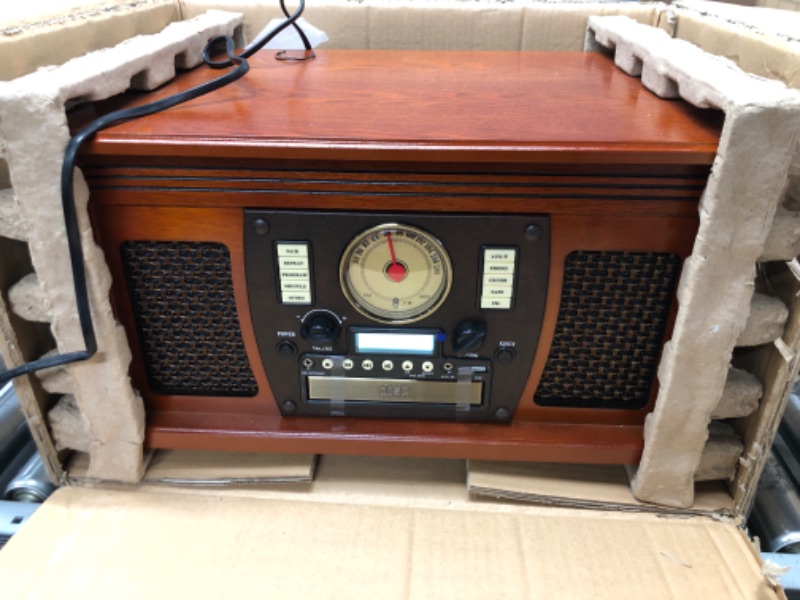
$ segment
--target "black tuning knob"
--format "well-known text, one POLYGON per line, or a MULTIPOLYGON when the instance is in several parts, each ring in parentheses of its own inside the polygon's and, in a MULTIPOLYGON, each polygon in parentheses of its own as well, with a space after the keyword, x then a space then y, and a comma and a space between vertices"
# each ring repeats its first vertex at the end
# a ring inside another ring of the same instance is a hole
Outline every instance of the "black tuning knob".
POLYGON ((480 321, 466 320, 458 324, 455 330, 453 338, 453 350, 458 353, 477 351, 482 345, 486 335, 486 324, 480 321))
POLYGON ((332 343, 336 341, 340 334, 341 330, 339 322, 329 314, 318 314, 309 315, 303 322, 301 328, 301 334, 304 339, 310 342, 317 343, 332 343))

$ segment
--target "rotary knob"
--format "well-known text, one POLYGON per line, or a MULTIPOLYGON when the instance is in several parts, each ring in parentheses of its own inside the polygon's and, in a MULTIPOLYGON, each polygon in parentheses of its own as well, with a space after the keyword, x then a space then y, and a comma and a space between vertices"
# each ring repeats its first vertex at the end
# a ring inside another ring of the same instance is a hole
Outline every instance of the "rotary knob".
POLYGON ((458 353, 477 351, 482 345, 486 335, 486 324, 480 321, 466 320, 458 324, 455 330, 453 338, 453 350, 458 353))
POLYGON ((324 314, 317 313, 308 316, 303 322, 301 328, 301 334, 304 339, 313 343, 334 343, 339 337, 341 330, 339 322, 329 314, 324 314))

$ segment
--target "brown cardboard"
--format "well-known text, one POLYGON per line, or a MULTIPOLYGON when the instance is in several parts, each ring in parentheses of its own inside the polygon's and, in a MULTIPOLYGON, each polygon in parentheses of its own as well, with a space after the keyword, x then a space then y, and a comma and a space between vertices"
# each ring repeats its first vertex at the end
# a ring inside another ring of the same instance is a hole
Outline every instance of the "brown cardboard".
MULTIPOLYGON (((516 500, 539 505, 671 514, 676 515, 699 514, 725 518, 735 518, 734 505, 726 485, 719 481, 698 485, 696 502, 691 509, 679 509, 637 501, 631 493, 627 468, 620 466, 547 464, 391 457, 274 455, 170 451, 157 451, 149 462, 140 489, 149 489, 157 485, 165 493, 207 493, 207 487, 215 487, 214 494, 272 499, 289 499, 301 502, 344 502, 371 505, 402 504, 412 506, 466 505, 490 499, 516 500), (299 484, 295 486, 263 485, 286 482, 299 484)), ((87 477, 88 457, 77 452, 68 466, 69 482, 81 485, 100 485, 104 483, 87 477)))
MULTIPOLYGON (((696 106, 718 108, 725 112, 725 122, 714 166, 700 202, 700 225, 692 254, 685 262, 677 293, 679 308, 671 339, 665 346, 658 372, 659 390, 654 411, 646 418, 644 451, 633 484, 634 494, 641 500, 674 506, 692 506, 695 480, 705 478, 712 454, 721 459, 709 470, 727 474, 719 443, 706 444, 711 416, 722 397, 733 351, 743 332, 753 303, 753 280, 779 204, 784 201, 800 130, 800 95, 775 81, 755 77, 689 43, 621 17, 593 17, 589 19, 587 47, 612 49, 617 65, 632 76, 641 76, 643 85, 663 98, 683 98, 696 106)), ((767 330, 772 340, 781 334, 781 328, 767 330)), ((743 340, 748 343, 768 343, 769 338, 743 340)), ((739 444, 726 444, 730 449, 743 447, 739 444)))
MULTIPOLYGON (((349 0, 329 0, 323 3, 308 5, 304 18, 327 33, 330 39, 325 48, 413 49, 440 50, 569 50, 578 51, 582 49, 588 15, 626 15, 642 23, 656 24, 660 10, 659 4, 623 2, 585 3, 507 3, 490 1, 462 2, 447 0, 398 2, 391 0, 371 0, 365 3, 349 0)), ((270 20, 282 16, 276 2, 258 0, 180 0, 183 18, 194 17, 210 9, 221 9, 243 14, 245 22, 244 36, 251 41, 270 20)))
POLYGON ((173 0, 107 0, 100 2, 86 2, 78 0, 63 2, 38 3, 34 6, 24 3, 15 3, 4 8, 0 20, 0 53, 3 57, 0 67, 0 81, 7 81, 23 75, 41 66, 61 64, 70 59, 100 48, 110 47, 136 35, 156 33, 179 17, 179 8, 173 0))
MULTIPOLYGON (((64 125, 63 108, 77 100, 104 98, 124 90, 131 83, 149 89, 174 76, 175 67, 197 65, 201 48, 209 37, 221 31, 214 19, 233 28, 230 13, 210 12, 189 21, 173 24, 157 35, 135 38, 114 48, 74 60, 53 71, 34 73, 6 87, 2 96, 2 135, 5 139, 4 163, 11 167, 10 187, 5 189, 4 229, 28 242, 35 270, 8 289, 16 315, 34 321, 48 321, 61 351, 82 346, 75 315, 63 236, 51 233, 60 229, 55 161, 46 157, 59 155, 68 134, 64 125), (52 155, 44 151, 41 139, 52 143, 52 155), (201 34, 191 36, 195 21, 201 28, 201 34), (48 225, 43 217, 55 220, 48 225)), ((117 325, 107 300, 109 273, 92 240, 88 226, 84 225, 84 239, 95 323, 102 353, 87 363, 39 374, 43 387, 61 398, 55 403, 42 393, 39 383, 19 382, 21 396, 36 418, 31 420, 42 440, 55 436, 55 443, 41 443, 41 449, 53 455, 53 448, 88 451, 94 457, 90 465, 91 477, 132 482, 142 477, 143 412, 141 401, 126 377, 130 355, 123 331, 117 325), (45 429, 43 413, 50 415, 50 430, 45 429), (31 391, 21 389, 31 384, 31 391)), ((460 20, 465 26, 487 11, 507 11, 503 7, 476 5, 480 10, 443 3, 427 6, 421 14, 435 22, 460 20)), ((567 7, 566 11, 546 9, 535 31, 549 32, 551 44, 561 15, 568 14, 569 30, 583 32, 587 12, 579 8, 567 7)), ((398 4, 377 2, 369 5, 368 29, 376 27, 386 13, 397 17, 398 4)), ((89 198, 79 174, 76 183, 82 223, 87 223, 84 207, 89 198)), ((596 7, 603 11, 619 9, 652 16, 652 9, 628 4, 596 7)), ((13 357, 10 348, 16 345, 12 329, 8 330, 7 358, 12 365, 38 356, 13 357)), ((478 41, 459 35, 441 38, 442 43, 474 44, 478 41)), ((409 41, 415 40, 416 27, 387 29, 395 34, 404 31, 409 41)), ((347 10, 334 19, 341 25, 354 6, 347 3, 347 10)), ((383 44, 376 31, 370 34, 370 44, 383 44)), ((53 457, 48 463, 55 466, 63 457, 53 457)), ((53 475, 58 480, 62 472, 55 467, 53 475)), ((484 33, 486 42, 498 37, 484 33)), ((333 4, 333 10, 346 6, 333 4)))
MULTIPOLYGON (((460 506, 467 508, 474 502, 466 486, 466 466, 464 460, 373 457, 357 456, 325 456, 318 457, 312 480, 288 485, 239 484, 213 490, 215 495, 292 501, 301 506, 305 503, 357 504, 367 506, 399 506, 436 508, 460 506)), ((194 486, 167 486, 158 488, 164 493, 179 494, 204 494, 209 492, 194 486)), ((155 490, 147 485, 140 485, 140 489, 155 490)))
POLYGON ((771 343, 783 334, 789 311, 781 300, 765 294, 755 293, 752 298, 749 315, 744 329, 740 334, 736 342, 737 347, 757 346, 771 343))
MULTIPOLYGON (((362 3, 334 1, 308 12, 307 18, 330 33, 336 33, 333 44, 358 45, 365 47, 406 47, 448 48, 519 47, 525 49, 578 49, 583 42, 585 25, 590 14, 627 13, 644 23, 662 24, 676 17, 681 24, 682 13, 676 9, 666 12, 659 5, 615 4, 571 4, 565 5, 537 4, 521 6, 487 3, 453 3, 441 2, 405 5, 376 0, 362 3), (329 18, 328 22, 316 18, 317 14, 329 18)), ((103 478, 135 480, 144 465, 139 444, 136 435, 115 439, 103 440, 104 456, 93 465, 94 475, 105 473, 103 478)), ((678 493, 671 487, 666 495, 656 496, 659 502, 686 504, 687 490, 692 491, 697 466, 702 458, 706 419, 716 407, 710 399, 703 407, 703 416, 693 434, 690 460, 673 461, 679 464, 684 488, 678 493)), ((780 412, 781 397, 776 383, 774 392, 767 384, 762 408, 740 428, 751 433, 745 440, 751 450, 770 441, 770 425, 780 412)), ((276 13, 271 3, 247 3, 242 10, 255 16, 247 20, 251 37, 257 29, 255 23, 276 13)), ((645 65, 644 80, 662 93, 676 93, 674 82, 645 65)), ((40 413, 34 411, 30 421, 36 426, 51 461, 56 463, 64 457, 55 453, 40 413)), ((12 210, 3 218, 2 229, 21 237, 17 215, 12 210)), ((711 398, 718 390, 720 395, 729 371, 723 368, 714 370, 711 398)), ((194 10, 205 10, 211 3, 200 0, 181 4, 182 14, 187 17, 194 10)), ((61 383, 47 383, 59 393, 72 393, 75 383, 68 377, 61 377, 61 383)), ((742 325, 748 313, 745 302, 738 302, 739 310, 733 310, 734 326, 742 325)), ((77 87, 92 97, 112 93, 107 89, 99 93, 91 88, 100 78, 88 83, 82 81, 77 87)), ((74 427, 78 437, 64 446, 75 447, 84 443, 86 428, 74 427)), ((96 413, 93 421, 108 430, 120 424, 105 422, 106 415, 96 413)), ((742 463, 753 464, 753 470, 743 469, 751 474, 757 472, 759 461, 748 454, 742 463)), ((694 102, 704 97, 690 86, 680 92, 689 94, 694 102)), ((23 300, 36 298, 36 287, 28 283, 27 296, 23 294, 23 300)), ((5 189, 2 194, 6 205, 15 201, 14 194, 5 189)), ((157 77, 146 85, 154 85, 172 75, 159 72, 157 77)), ((33 316, 50 316, 47 306, 40 306, 33 316)), ((59 309, 69 310, 69 302, 59 300, 53 304, 59 309)), ((238 4, 229 1, 213 3, 214 7, 230 7, 238 4)), ((676 441, 665 434, 666 446, 674 448, 676 441)), ((748 491, 747 480, 740 479, 736 485, 748 491)), ((40 411, 47 400, 36 399, 40 411)), ((780 381, 787 375, 774 369, 780 381)), ((98 396, 93 400, 101 406, 104 399, 98 396)), ((675 411, 681 420, 686 419, 681 410, 675 411)), ((125 427, 130 427, 130 420, 123 416, 125 427)), ((763 47, 756 45, 752 51, 757 54, 763 47)), ((718 358, 725 364, 726 358, 723 352, 718 358)), ((724 510, 727 505, 723 500, 718 507, 724 510)), ((82 425, 74 419, 67 425, 82 425)), ((766 236, 770 226, 762 224, 766 236)), ((90 427, 89 432, 95 436, 98 432, 90 427)), ((139 72, 131 72, 140 82, 139 72)), ((67 78, 76 76, 74 70, 67 78)), ((18 292, 26 292, 24 285, 18 292)), ((150 66, 159 66, 151 60, 150 66)), ((118 340, 121 348, 125 341, 118 340)), ((724 35, 720 27, 718 36, 724 35)), ((37 286, 44 285, 37 279, 37 286)))
MULTIPOLYGON (((474 499, 466 493, 464 461, 322 456, 314 481, 276 485, 234 485, 212 490, 193 487, 160 486, 63 488, 52 497, 0 555, 0 577, 9 584, 3 592, 14 598, 38 598, 57 593, 63 597, 100 598, 137 598, 147 594, 163 597, 376 598, 681 598, 767 599, 784 597, 762 575, 758 555, 735 524, 723 514, 666 519, 663 514, 602 512, 474 499)), ((588 485, 608 488, 601 496, 631 494, 619 477, 597 477, 588 485)), ((551 469, 551 491, 580 481, 551 469)), ((509 472, 486 470, 485 475, 507 477, 509 472)))
POLYGON ((723 419, 740 418, 748 416, 757 410, 760 401, 763 396, 763 385, 754 375, 741 369, 731 368, 729 370, 721 399, 712 413, 711 419, 723 419))
MULTIPOLYGON (((124 91, 134 84, 150 89, 174 77, 177 66, 191 67, 200 62, 200 52, 209 39, 221 34, 233 34, 240 21, 240 16, 216 11, 186 22, 174 23, 157 35, 138 37, 125 44, 70 61, 54 71, 39 71, 0 87, 0 135, 4 143, 4 163, 9 166, 13 210, 8 210, 12 222, 26 223, 24 236, 34 271, 6 290, 24 316, 48 321, 60 352, 83 348, 83 341, 74 309, 74 293, 60 203, 60 163, 69 135, 64 115, 65 107, 77 98, 106 98, 124 91), (30 308, 39 298, 39 310, 30 308)), ((68 403, 71 395, 88 423, 89 436, 80 415, 66 409, 60 412, 70 426, 52 429, 54 433, 74 432, 77 438, 56 440, 57 448, 88 449, 92 457, 90 472, 91 477, 130 482, 139 481, 143 472, 144 409, 138 393, 132 388, 127 374, 131 355, 124 332, 114 316, 108 298, 111 277, 101 252, 94 242, 86 211, 89 191, 78 172, 75 183, 75 195, 82 236, 94 325, 101 351, 91 360, 69 367, 69 377, 62 378, 69 389, 59 389, 68 403)), ((50 440, 42 413, 51 409, 40 387, 29 379, 20 381, 18 388, 23 409, 36 417, 30 420, 37 440, 50 440)), ((23 357, 13 350, 19 343, 12 328, 4 336, 7 365, 14 365, 40 357, 29 354, 23 357)), ((40 450, 49 454, 53 466, 54 444, 40 442, 40 450)), ((57 480, 62 476, 58 468, 52 475, 57 480)))
POLYGON ((800 13, 770 9, 733 6, 724 3, 693 0, 683 0, 670 5, 670 12, 672 16, 674 35, 698 45, 709 52, 730 58, 746 71, 766 77, 778 79, 795 88, 800 88, 800 73, 796 67, 800 58, 800 13))
POLYGON ((679 509, 641 502, 631 494, 628 472, 623 466, 612 466, 512 463, 489 461, 469 461, 467 483, 470 492, 479 496, 516 500, 551 506, 569 506, 588 509, 675 514, 702 514, 729 517, 734 515, 734 506, 727 488, 722 482, 717 481, 697 486, 695 502, 690 509, 679 509))
POLYGON ((7 597, 130 598, 157 597, 304 598, 545 598, 758 599, 782 598, 763 576, 757 555, 736 526, 701 516, 670 520, 654 515, 498 504, 418 506, 404 504, 366 505, 354 501, 314 502, 200 494, 169 494, 151 491, 67 488, 57 491, 0 553, 0 574, 7 597))
MULTIPOLYGON (((233 486, 242 485, 258 485, 269 483, 307 482, 313 480, 317 457, 313 455, 230 453, 203 451, 180 451, 162 450, 146 454, 146 469, 141 483, 145 485, 192 486, 203 487, 233 486)), ((89 476, 89 455, 76 452, 72 456, 67 469, 69 482, 81 485, 98 481, 89 476)))
POLYGON ((142 482, 146 484, 186 485, 231 485, 251 483, 279 483, 309 481, 313 479, 317 457, 313 455, 274 455, 197 451, 193 452, 157 451, 148 466, 142 482))
MULTIPOLYGON (((462 506, 467 508, 476 502, 466 486, 466 466, 464 460, 373 457, 357 456, 298 456, 294 459, 272 458, 262 455, 253 455, 253 460, 246 459, 246 476, 222 485, 213 482, 192 480, 188 476, 198 472, 180 467, 174 471, 179 473, 182 482, 178 484, 152 478, 148 471, 144 481, 136 485, 114 484, 79 477, 69 480, 74 484, 95 489, 139 490, 174 495, 214 495, 220 497, 243 497, 257 499, 296 502, 299 510, 307 503, 357 504, 367 506, 400 506, 436 508, 462 506)), ((85 473, 85 459, 80 459, 75 469, 70 464, 70 475, 85 473)), ((234 456, 220 453, 221 460, 234 464, 238 459, 221 457, 234 456)), ((196 463, 198 469, 214 477, 214 472, 196 463)))
POLYGON ((791 263, 772 263, 762 266, 762 285, 784 301, 790 312, 788 324, 783 336, 774 344, 760 347, 737 357, 737 364, 747 368, 765 383, 764 394, 758 410, 750 417, 737 422, 746 446, 732 489, 737 510, 746 514, 754 501, 759 476, 769 455, 768 451, 778 427, 794 381, 798 378, 800 343, 800 325, 798 319, 800 308, 800 271, 792 267, 798 264, 796 260, 791 263))
MULTIPOLYGON (((321 457, 315 480, 276 485, 264 485, 269 460, 264 457, 209 454, 167 453, 149 463, 144 485, 113 489, 89 484, 76 464, 71 474, 85 486, 61 489, 0 554, 0 573, 9 597, 177 597, 441 597, 782 598, 762 575, 756 553, 728 514, 740 515, 758 469, 758 458, 746 453, 748 479, 738 476, 735 499, 717 483, 698 486, 692 511, 656 507, 633 499, 623 469, 540 465, 471 464, 467 491, 464 462, 344 457, 321 457), (535 506, 471 497, 469 492, 556 506, 535 506), (197 483, 226 486, 222 490, 197 489, 197 483), (176 480, 190 487, 163 485, 176 480), (713 514, 714 518, 692 515, 688 512, 713 514), (562 508, 560 504, 594 509, 562 508)), ((541 5, 524 7, 524 27, 509 39, 524 45, 548 44, 581 45, 587 13, 612 7, 541 5)), ((779 416, 784 389, 778 389, 796 367, 794 334, 783 335, 784 353, 773 346, 783 362, 768 363, 764 398, 757 413, 740 424, 750 452, 767 439, 779 416)), ((341 21, 351 40, 372 42, 375 11, 372 3, 345 3, 353 20, 341 21)), ((476 17, 459 21, 443 10, 444 21, 464 26, 479 17, 499 28, 518 7, 463 3, 476 17)), ((311 475, 313 457, 298 457, 298 462, 277 458, 277 480, 292 480, 282 468, 311 475)), ((392 27, 420 7, 387 7, 385 27, 392 27)), ((624 10, 639 11, 655 24, 662 21, 661 7, 628 5, 624 10)), ((59 461, 39 412, 30 417, 47 443, 49 459, 59 461)), ((409 16, 407 34, 419 32, 420 21, 409 16)), ((492 39, 476 27, 468 40, 492 39)), ((444 36, 449 44, 464 38, 461 31, 444 36)), ((790 328, 799 321, 790 300, 790 328)), ((3 309, 1 316, 12 321, 19 317, 3 309)))

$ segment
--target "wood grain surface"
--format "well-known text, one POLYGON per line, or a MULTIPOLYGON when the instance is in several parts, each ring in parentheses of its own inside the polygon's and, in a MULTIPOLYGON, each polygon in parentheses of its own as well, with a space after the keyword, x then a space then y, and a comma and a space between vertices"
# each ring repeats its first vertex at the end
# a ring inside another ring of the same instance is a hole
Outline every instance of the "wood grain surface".
MULTIPOLYGON (((614 66, 612 58, 596 53, 338 51, 319 51, 315 60, 304 62, 276 61, 270 53, 260 53, 251 59, 251 72, 231 86, 156 115, 115 127, 97 136, 89 152, 169 156, 281 158, 356 160, 401 160, 490 162, 507 161, 609 162, 709 164, 717 148, 721 112, 693 108, 681 101, 662 101, 614 66)), ((208 69, 197 69, 157 92, 114 100, 113 105, 141 104, 196 85, 218 74, 208 69)))
MULTIPOLYGON (((715 153, 722 125, 722 113, 657 98, 615 67, 607 55, 575 53, 320 51, 316 60, 304 63, 280 62, 263 52, 253 59, 252 73, 228 88, 157 115, 124 124, 99 134, 82 154, 82 168, 92 191, 90 206, 97 236, 112 269, 115 311, 127 330, 134 356, 141 354, 118 249, 125 240, 204 241, 224 244, 230 249, 236 306, 246 350, 260 391, 255 397, 233 398, 158 395, 149 390, 141 361, 135 360, 130 374, 147 403, 147 443, 154 447, 254 451, 382 454, 565 462, 636 463, 642 448, 642 422, 651 405, 639 410, 569 409, 537 406, 532 399, 546 362, 558 314, 565 258, 573 249, 672 252, 683 258, 690 254, 697 227, 698 203, 715 153), (552 239, 548 294, 540 342, 514 421, 509 425, 339 418, 280 417, 261 362, 252 325, 245 281, 242 210, 246 208, 438 212, 465 214, 550 214, 552 239)), ((215 74, 201 67, 150 95, 126 95, 74 113, 74 127, 101 112, 148 101, 197 84, 215 74)))

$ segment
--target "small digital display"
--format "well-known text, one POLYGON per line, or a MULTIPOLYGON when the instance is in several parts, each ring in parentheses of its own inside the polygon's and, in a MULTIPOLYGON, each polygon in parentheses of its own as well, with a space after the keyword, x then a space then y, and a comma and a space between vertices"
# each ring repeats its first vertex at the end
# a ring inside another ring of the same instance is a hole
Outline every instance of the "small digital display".
POLYGON ((390 332, 356 332, 354 336, 355 340, 355 349, 356 353, 388 354, 398 354, 428 356, 435 356, 435 346, 437 339, 437 333, 412 333, 390 332))

